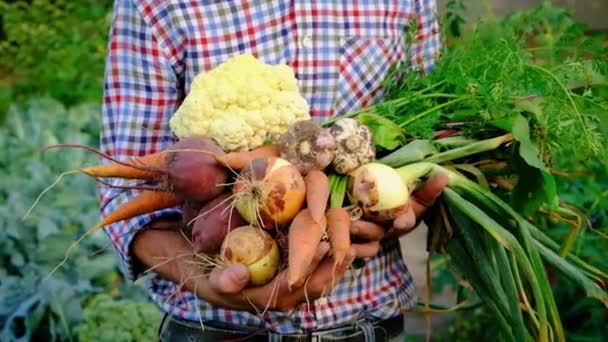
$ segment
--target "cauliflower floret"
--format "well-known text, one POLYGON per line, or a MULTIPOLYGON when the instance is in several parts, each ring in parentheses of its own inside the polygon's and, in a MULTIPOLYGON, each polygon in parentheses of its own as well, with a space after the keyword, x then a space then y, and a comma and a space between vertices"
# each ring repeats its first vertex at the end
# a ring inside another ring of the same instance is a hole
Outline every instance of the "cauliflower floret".
POLYGON ((190 91, 170 121, 171 129, 179 139, 197 135, 202 135, 214 139, 225 152, 250 150, 262 145, 266 138, 276 139, 279 135, 285 132, 293 122, 310 119, 308 102, 300 95, 297 81, 292 70, 286 65, 267 65, 248 53, 233 57, 208 72, 197 75, 192 82, 190 91))

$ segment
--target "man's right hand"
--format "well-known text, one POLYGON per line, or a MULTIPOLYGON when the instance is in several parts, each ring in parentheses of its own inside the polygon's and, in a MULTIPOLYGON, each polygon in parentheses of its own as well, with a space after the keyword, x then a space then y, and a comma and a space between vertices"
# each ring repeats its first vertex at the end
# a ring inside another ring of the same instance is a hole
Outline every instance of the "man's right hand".
POLYGON ((166 279, 182 285, 184 289, 194 293, 205 301, 217 306, 229 309, 254 312, 266 309, 284 311, 288 311, 303 303, 312 301, 324 295, 328 295, 340 281, 354 260, 357 249, 353 246, 350 257, 334 268, 334 260, 329 254, 329 244, 325 242, 320 243, 309 269, 309 277, 303 285, 289 289, 287 284, 286 269, 279 273, 268 283, 262 286, 248 288, 249 272, 244 265, 236 264, 214 269, 210 274, 204 274, 200 268, 182 256, 192 255, 192 246, 179 231, 179 222, 161 222, 157 221, 137 233, 131 249, 140 266, 140 270, 150 269, 166 279))
MULTIPOLYGON (((263 286, 248 288, 249 272, 244 265, 236 264, 214 269, 209 276, 208 280, 210 289, 218 295, 222 295, 224 303, 219 302, 214 304, 220 305, 224 304, 230 306, 237 303, 244 303, 248 306, 247 311, 262 311, 266 309, 282 311, 288 311, 307 301, 311 302, 320 297, 329 294, 340 281, 351 265, 355 257, 354 250, 351 250, 350 258, 346 258, 341 264, 334 267, 334 259, 328 255, 330 249, 327 242, 321 242, 309 269, 309 277, 305 283, 300 286, 289 289, 285 269, 281 272, 271 281, 263 286)), ((200 296, 206 295, 200 292, 200 296)))

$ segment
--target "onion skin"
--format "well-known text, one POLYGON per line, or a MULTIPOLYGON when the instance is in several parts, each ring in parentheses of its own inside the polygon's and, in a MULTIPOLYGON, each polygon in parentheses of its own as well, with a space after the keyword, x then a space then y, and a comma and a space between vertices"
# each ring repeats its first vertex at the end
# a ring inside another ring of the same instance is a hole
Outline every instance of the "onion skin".
POLYGON ((240 215, 249 223, 258 225, 266 229, 287 225, 297 214, 305 203, 306 189, 303 177, 296 167, 284 159, 276 157, 270 157, 256 159, 243 169, 233 187, 233 191, 236 195, 235 206, 240 215))
POLYGON ((221 249, 221 254, 227 263, 241 263, 247 266, 250 273, 249 286, 260 286, 269 282, 276 274, 278 270, 280 258, 278 245, 268 233, 258 228, 249 225, 236 228, 227 235, 221 249))
POLYGON ((390 223, 396 218, 407 212, 408 206, 409 193, 407 185, 403 182, 398 172, 392 168, 383 164, 372 162, 363 165, 350 174, 348 186, 348 191, 351 202, 358 205, 361 209, 363 218, 370 221, 380 224, 385 224, 390 223))

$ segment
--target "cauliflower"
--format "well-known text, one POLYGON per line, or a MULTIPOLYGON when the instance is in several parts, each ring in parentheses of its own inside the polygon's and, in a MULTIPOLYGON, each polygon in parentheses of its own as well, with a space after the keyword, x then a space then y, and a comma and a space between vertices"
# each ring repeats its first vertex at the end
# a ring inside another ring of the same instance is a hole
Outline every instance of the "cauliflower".
POLYGON ((197 75, 193 80, 190 91, 170 121, 170 128, 179 139, 197 135, 205 136, 215 140, 225 152, 250 150, 262 145, 266 139, 276 140, 293 122, 310 119, 309 106, 305 99, 300 95, 296 79, 292 70, 286 65, 267 65, 249 54, 244 54, 233 57, 208 72, 197 75))

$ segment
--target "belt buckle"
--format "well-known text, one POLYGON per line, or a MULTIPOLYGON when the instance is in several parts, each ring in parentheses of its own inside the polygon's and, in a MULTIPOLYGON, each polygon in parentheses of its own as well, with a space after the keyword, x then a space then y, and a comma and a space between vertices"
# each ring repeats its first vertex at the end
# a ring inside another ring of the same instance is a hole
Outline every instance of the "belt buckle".
MULTIPOLYGON (((271 342, 276 342, 289 341, 294 338, 295 337, 293 337, 289 335, 284 335, 273 332, 268 332, 268 341, 271 342)), ((313 342, 320 342, 322 341, 321 336, 313 333, 308 335, 309 339, 305 339, 305 340, 313 342)), ((298 336, 297 340, 299 341, 300 339, 298 336)))

